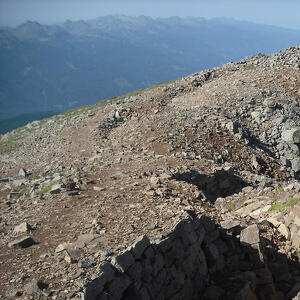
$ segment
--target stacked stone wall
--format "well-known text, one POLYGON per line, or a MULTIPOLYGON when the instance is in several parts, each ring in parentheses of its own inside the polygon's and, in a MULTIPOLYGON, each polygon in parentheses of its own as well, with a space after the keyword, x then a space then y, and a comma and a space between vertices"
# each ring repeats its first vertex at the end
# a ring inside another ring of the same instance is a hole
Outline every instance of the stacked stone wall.
POLYGON ((120 255, 112 258, 111 262, 106 263, 100 267, 101 272, 99 277, 89 283, 85 291, 84 298, 88 300, 117 299, 129 300, 140 299, 144 300, 151 299, 218 299, 226 294, 226 290, 214 281, 220 273, 227 272, 231 274, 239 270, 241 258, 250 263, 244 263, 243 272, 239 272, 239 279, 234 281, 238 283, 235 290, 236 297, 252 297, 256 299, 255 293, 256 279, 255 273, 249 272, 254 262, 262 270, 261 274, 266 272, 261 256, 259 240, 258 231, 255 224, 243 233, 243 246, 240 241, 233 238, 228 239, 212 220, 202 215, 194 218, 180 221, 169 235, 152 244, 146 236, 142 236, 130 247, 120 255), (247 235, 255 242, 252 247, 247 242, 247 235))

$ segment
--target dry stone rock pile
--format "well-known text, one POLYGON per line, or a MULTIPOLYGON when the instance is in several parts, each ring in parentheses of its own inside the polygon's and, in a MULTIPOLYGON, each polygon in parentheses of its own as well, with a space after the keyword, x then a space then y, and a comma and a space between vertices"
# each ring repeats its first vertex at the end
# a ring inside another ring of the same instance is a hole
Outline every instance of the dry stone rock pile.
MULTIPOLYGON (((269 261, 264 249, 265 245, 256 224, 250 225, 242 229, 240 222, 236 221, 223 221, 219 227, 212 220, 204 216, 196 216, 193 218, 185 219, 179 222, 168 236, 151 244, 146 235, 141 237, 123 253, 113 258, 110 263, 106 263, 100 266, 100 276, 87 284, 84 294, 84 299, 193 299, 285 299, 283 293, 276 288, 270 268, 283 268, 289 273, 288 265, 277 260, 276 266, 269 261)), ((284 276, 292 276, 288 273, 278 278, 281 282, 288 279, 284 276)), ((290 295, 295 296, 295 291, 291 290, 290 295)))

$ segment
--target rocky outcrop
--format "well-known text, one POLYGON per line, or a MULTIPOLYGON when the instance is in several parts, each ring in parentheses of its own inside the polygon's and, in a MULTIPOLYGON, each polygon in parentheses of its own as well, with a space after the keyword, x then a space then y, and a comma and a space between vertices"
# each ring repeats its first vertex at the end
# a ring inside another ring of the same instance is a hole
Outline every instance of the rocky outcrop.
MULTIPOLYGON (((271 272, 268 263, 268 258, 264 250, 265 244, 260 235, 257 224, 250 225, 242 229, 240 222, 232 223, 224 222, 219 227, 210 219, 202 215, 180 221, 170 233, 162 239, 152 243, 146 236, 142 236, 131 246, 119 256, 113 257, 111 261, 100 266, 100 276, 87 284, 84 294, 84 299, 89 300, 114 299, 227 299, 264 299, 283 299, 283 292, 279 290, 274 282, 273 275, 277 280, 277 275, 271 272)), ((283 262, 277 262, 277 268, 281 267, 286 269, 287 265, 283 262)))

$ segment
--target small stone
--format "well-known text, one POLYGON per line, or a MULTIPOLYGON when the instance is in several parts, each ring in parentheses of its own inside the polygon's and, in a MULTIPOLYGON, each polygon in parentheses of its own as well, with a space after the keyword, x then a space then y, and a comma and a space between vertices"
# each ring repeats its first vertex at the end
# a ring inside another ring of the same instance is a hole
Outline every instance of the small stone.
POLYGON ((150 178, 150 183, 153 185, 157 185, 161 183, 159 178, 158 177, 154 177, 154 176, 150 178))
POLYGON ((19 247, 22 248, 27 248, 37 243, 31 238, 33 237, 28 236, 24 236, 24 237, 19 238, 8 243, 8 247, 13 248, 19 247))
POLYGON ((66 262, 67 261, 70 264, 77 263, 79 260, 80 256, 82 252, 83 251, 78 250, 74 250, 70 249, 72 250, 68 250, 67 249, 66 254, 64 258, 66 262))
POLYGON ((32 281, 28 283, 24 286, 24 290, 27 295, 36 296, 42 293, 42 291, 49 286, 40 280, 33 279, 32 281))
POLYGON ((98 236, 92 233, 87 233, 89 234, 84 234, 79 236, 74 244, 74 246, 78 248, 82 248, 86 247, 92 243, 97 237, 98 236))
POLYGON ((148 224, 146 228, 149 230, 153 230, 157 228, 157 224, 153 222, 149 223, 151 224, 148 224))
POLYGON ((267 205, 265 206, 260 208, 256 210, 255 210, 252 212, 250 214, 251 217, 256 219, 257 218, 264 213, 268 211, 271 207, 271 205, 267 205))
POLYGON ((76 183, 74 181, 70 181, 65 184, 66 191, 71 192, 71 191, 75 191, 76 189, 76 183))
POLYGON ((258 111, 253 111, 252 113, 251 111, 251 116, 252 118, 257 120, 261 118, 262 118, 262 114, 258 111))
POLYGON ((96 229, 100 230, 104 228, 104 226, 101 222, 96 219, 93 219, 92 224, 96 229))
POLYGON ((260 165, 260 160, 257 156, 253 156, 252 159, 252 164, 255 169, 260 170, 261 166, 260 165))
POLYGON ((40 255, 40 258, 43 260, 50 256, 50 254, 48 253, 44 253, 40 255))
POLYGON ((282 134, 282 139, 287 142, 289 143, 296 144, 300 144, 300 128, 292 128, 292 129, 285 131, 282 134))
POLYGON ((95 191, 103 191, 104 189, 100 187, 96 186, 94 186, 93 189, 95 191))
POLYGON ((31 227, 27 222, 24 222, 20 224, 16 226, 15 225, 14 232, 17 233, 25 233, 29 232, 32 228, 31 227))
POLYGON ((221 221, 220 224, 223 229, 228 229, 226 230, 232 229, 236 227, 239 227, 240 226, 240 222, 236 220, 223 220, 225 221, 221 221))
POLYGON ((281 222, 277 220, 278 219, 274 217, 270 217, 266 220, 273 225, 275 227, 279 227, 282 223, 281 222))
POLYGON ((290 191, 294 189, 294 184, 292 183, 288 185, 283 188, 283 189, 285 192, 290 191))
POLYGON ((251 186, 247 186, 243 188, 242 191, 247 194, 248 193, 250 193, 255 189, 251 186))
POLYGON ((114 253, 110 250, 100 250, 94 254, 95 259, 96 258, 100 258, 101 261, 105 260, 114 253))
POLYGON ((292 170, 296 173, 300 172, 300 158, 296 158, 291 161, 292 166, 292 170))
POLYGON ((278 230, 286 239, 290 239, 291 234, 290 233, 289 229, 288 228, 285 224, 281 224, 278 228, 278 230))
POLYGON ((241 126, 236 122, 229 121, 225 126, 229 132, 234 133, 232 134, 238 133, 238 128, 241 126))
POLYGON ((28 176, 28 172, 23 168, 21 168, 18 173, 19 176, 24 177, 28 176))
POLYGON ((56 247, 55 252, 58 253, 71 248, 72 244, 71 243, 67 243, 65 242, 60 244, 56 247))
POLYGON ((268 107, 269 108, 273 109, 276 108, 276 104, 277 105, 275 100, 273 99, 267 99, 264 101, 264 105, 268 107))
POLYGON ((62 185, 60 184, 56 184, 52 186, 50 192, 52 194, 56 194, 60 192, 62 187, 62 185))
POLYGON ((260 242, 259 231, 258 226, 255 224, 253 224, 242 230, 240 236, 240 242, 243 243, 250 244, 250 245, 259 243, 260 242))

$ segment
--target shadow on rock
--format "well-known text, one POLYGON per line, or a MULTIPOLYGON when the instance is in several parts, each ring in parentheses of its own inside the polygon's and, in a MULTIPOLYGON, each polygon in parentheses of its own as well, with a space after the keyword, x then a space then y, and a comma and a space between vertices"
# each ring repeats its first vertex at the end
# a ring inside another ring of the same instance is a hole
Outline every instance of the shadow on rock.
POLYGON ((196 186, 202 194, 204 198, 211 202, 213 204, 217 198, 222 197, 226 197, 235 194, 239 193, 243 188, 250 185, 240 177, 234 174, 234 170, 231 168, 224 169, 222 168, 218 168, 213 175, 200 174, 197 170, 192 170, 188 172, 174 174, 172 179, 183 181, 196 186))
POLYGON ((199 215, 187 219, 181 220, 169 234, 156 242, 150 242, 147 236, 142 236, 130 247, 121 254, 100 267, 101 272, 99 277, 88 283, 84 296, 84 300, 99 300, 110 299, 127 300, 162 299, 177 300, 181 299, 192 300, 223 300, 232 299, 271 300, 298 299, 300 283, 299 279, 300 271, 299 259, 281 253, 274 241, 264 237, 263 233, 270 228, 270 224, 255 224, 243 226, 235 220, 226 220, 226 226, 216 224, 210 217, 199 215), (232 226, 228 226, 231 221, 232 226))

